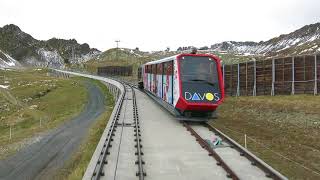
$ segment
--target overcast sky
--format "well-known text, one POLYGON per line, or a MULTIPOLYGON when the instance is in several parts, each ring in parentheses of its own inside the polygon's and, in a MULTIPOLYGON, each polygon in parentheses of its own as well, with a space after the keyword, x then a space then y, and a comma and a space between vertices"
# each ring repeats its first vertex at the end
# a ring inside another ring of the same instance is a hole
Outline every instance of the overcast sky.
POLYGON ((308 24, 320 22, 320 0, 314 0, 89 0, 0 0, 0 27, 9 24, 16 24, 24 31, 30 34, 36 39, 45 40, 54 37, 68 39, 74 38, 81 43, 86 43, 101 50, 105 50, 116 46, 115 40, 120 40, 120 47, 134 48, 138 47, 142 50, 163 50, 167 47, 174 49, 180 46, 186 46, 193 45, 199 47, 229 40, 238 41, 257 41, 266 40, 284 33, 288 33, 308 24))

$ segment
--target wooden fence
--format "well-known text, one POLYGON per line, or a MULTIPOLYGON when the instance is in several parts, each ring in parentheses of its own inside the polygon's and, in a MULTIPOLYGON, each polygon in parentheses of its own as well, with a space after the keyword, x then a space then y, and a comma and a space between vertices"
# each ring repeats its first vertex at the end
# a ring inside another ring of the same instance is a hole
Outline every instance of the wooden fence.
POLYGON ((305 94, 312 94, 316 95, 320 93, 320 54, 315 55, 311 55, 287 57, 263 60, 261 61, 252 61, 244 63, 225 65, 222 68, 226 95, 237 96, 275 95, 305 94))
POLYGON ((107 66, 103 67, 98 67, 97 70, 97 74, 101 76, 132 76, 133 67, 131 66, 107 66))

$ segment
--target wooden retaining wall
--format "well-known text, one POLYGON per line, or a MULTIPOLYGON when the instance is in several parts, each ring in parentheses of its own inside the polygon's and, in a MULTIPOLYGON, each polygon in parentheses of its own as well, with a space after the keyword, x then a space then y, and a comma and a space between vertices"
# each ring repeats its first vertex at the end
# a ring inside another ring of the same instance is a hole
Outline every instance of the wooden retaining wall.
POLYGON ((272 59, 268 59, 260 61, 254 61, 243 63, 228 65, 224 65, 222 66, 224 81, 226 95, 237 96, 275 95, 305 94, 312 94, 316 95, 320 93, 320 54, 316 55, 311 55, 287 57, 272 59))

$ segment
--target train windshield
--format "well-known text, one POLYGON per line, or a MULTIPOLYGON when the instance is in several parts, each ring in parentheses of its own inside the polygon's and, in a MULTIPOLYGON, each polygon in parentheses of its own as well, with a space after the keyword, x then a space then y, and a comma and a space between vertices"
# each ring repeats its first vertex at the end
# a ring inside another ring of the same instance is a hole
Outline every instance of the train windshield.
POLYGON ((210 57, 190 56, 183 56, 180 62, 180 71, 181 69, 180 75, 182 83, 182 89, 184 96, 187 101, 196 102, 210 102, 214 103, 220 100, 219 80, 216 61, 210 57))

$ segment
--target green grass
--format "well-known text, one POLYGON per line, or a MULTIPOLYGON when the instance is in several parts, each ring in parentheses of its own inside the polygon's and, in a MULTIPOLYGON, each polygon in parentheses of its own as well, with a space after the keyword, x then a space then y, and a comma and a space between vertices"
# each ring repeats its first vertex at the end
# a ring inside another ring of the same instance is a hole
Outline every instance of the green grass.
POLYGON ((291 179, 320 179, 320 174, 320 159, 320 97, 308 95, 296 95, 294 96, 283 96, 235 97, 228 97, 218 111, 219 115, 218 119, 212 122, 213 125, 243 145, 244 145, 244 133, 248 136, 248 149, 253 152, 269 164, 291 179), (291 161, 283 157, 287 157, 295 162, 291 161), (301 167, 299 164, 307 168, 301 167))
POLYGON ((75 79, 65 79, 52 77, 48 76, 47 70, 41 70, 28 69, 24 70, 0 71, 0 84, 6 84, 11 86, 7 89, 0 88, 0 158, 3 158, 12 153, 18 150, 23 143, 32 137, 40 133, 56 127, 80 113, 87 101, 88 96, 87 91, 82 81, 75 79), (10 125, 12 128, 12 139, 9 139, 10 125))
POLYGON ((59 170, 55 179, 75 180, 82 179, 82 175, 83 176, 97 145, 106 126, 114 106, 114 102, 112 96, 105 85, 98 81, 93 82, 98 85, 104 93, 105 97, 106 110, 97 120, 90 128, 89 132, 87 136, 83 141, 79 149, 72 158, 63 169, 59 170))

